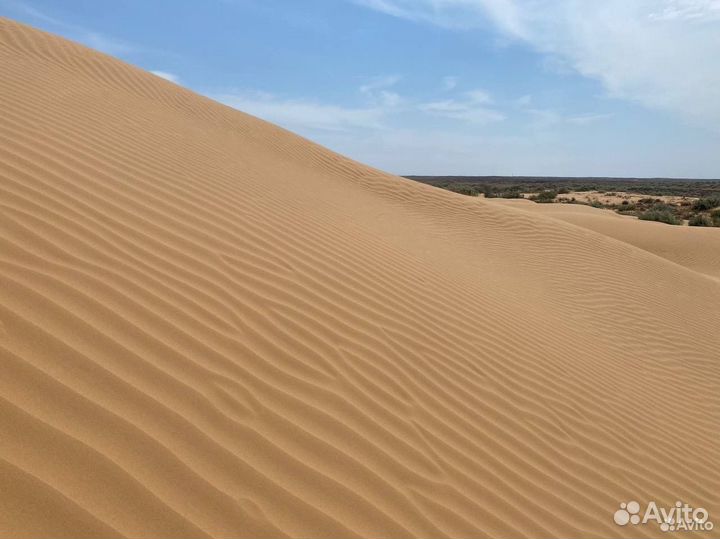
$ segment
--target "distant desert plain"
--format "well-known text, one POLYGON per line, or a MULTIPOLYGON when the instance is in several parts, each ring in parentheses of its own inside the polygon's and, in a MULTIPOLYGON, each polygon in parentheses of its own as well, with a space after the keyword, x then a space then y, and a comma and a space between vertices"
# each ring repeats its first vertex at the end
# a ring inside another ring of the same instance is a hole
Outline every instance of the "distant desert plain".
POLYGON ((5 19, 0 23, 0 537, 45 538, 452 538, 511 538, 710 537, 718 531, 661 531, 657 523, 621 526, 613 516, 638 502, 672 508, 677 500, 706 510, 710 521, 720 518, 720 228, 672 227, 586 206, 468 197, 395 176, 353 161, 276 126, 220 104, 99 52, 5 19))

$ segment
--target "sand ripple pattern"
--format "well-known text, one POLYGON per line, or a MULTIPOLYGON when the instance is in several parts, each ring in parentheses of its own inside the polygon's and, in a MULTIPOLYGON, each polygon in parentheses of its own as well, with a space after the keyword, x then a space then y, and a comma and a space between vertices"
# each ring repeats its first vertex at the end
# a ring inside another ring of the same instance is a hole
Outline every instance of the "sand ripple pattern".
POLYGON ((706 508, 720 520, 720 282, 641 248, 574 224, 433 189, 360 165, 274 126, 211 101, 119 61, 2 18, 0 34, 0 535, 11 537, 204 537, 391 538, 652 537, 654 528, 618 528, 611 518, 620 501, 653 499, 670 506, 677 498, 706 508))

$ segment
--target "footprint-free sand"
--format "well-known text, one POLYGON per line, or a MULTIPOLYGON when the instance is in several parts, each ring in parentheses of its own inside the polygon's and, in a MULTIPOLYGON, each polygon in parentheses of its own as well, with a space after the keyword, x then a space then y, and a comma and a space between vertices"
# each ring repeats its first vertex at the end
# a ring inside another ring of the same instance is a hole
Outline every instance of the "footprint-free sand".
POLYGON ((666 507, 681 499, 720 520, 720 284, 719 230, 683 229, 593 215, 560 216, 447 192, 387 174, 339 155, 280 128, 220 104, 108 56, 5 19, 0 19, 0 533, 3 537, 260 538, 558 538, 655 537, 661 532, 649 525, 617 527, 612 517, 621 502, 654 500, 666 507))

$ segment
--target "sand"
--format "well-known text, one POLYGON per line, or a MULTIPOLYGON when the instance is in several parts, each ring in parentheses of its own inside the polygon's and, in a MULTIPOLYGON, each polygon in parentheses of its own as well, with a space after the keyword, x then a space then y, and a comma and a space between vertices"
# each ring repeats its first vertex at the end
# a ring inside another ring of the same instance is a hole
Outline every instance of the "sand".
POLYGON ((657 246, 683 243, 654 223, 632 242, 616 227, 590 224, 443 191, 361 165, 270 124, 221 105, 129 65, 54 36, 2 19, 0 29, 0 529, 4 537, 202 537, 543 538, 652 537, 661 534, 655 525, 617 527, 612 517, 621 502, 654 500, 669 507, 677 499, 705 508, 720 521, 720 364, 720 285, 716 258, 701 254, 720 232, 686 229, 686 251, 661 255, 657 246))
POLYGON ((720 279, 720 229, 669 225, 658 222, 640 220, 633 216, 617 214, 614 210, 596 208, 584 205, 535 203, 527 200, 517 199, 488 199, 499 204, 508 205, 528 211, 541 213, 609 236, 716 279, 720 279))

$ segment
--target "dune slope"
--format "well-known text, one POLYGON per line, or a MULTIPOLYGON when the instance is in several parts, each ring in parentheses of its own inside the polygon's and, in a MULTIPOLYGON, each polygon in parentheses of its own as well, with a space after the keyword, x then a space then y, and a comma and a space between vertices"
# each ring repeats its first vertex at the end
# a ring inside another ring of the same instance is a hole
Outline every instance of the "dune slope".
POLYGON ((653 526, 617 527, 611 518, 621 502, 654 500, 667 506, 680 499, 720 517, 720 392, 720 282, 608 235, 551 218, 430 188, 358 164, 270 124, 228 108, 126 64, 54 36, 0 18, 0 500, 0 531, 22 537, 497 537, 652 537, 660 533, 653 526))
POLYGON ((537 204, 524 199, 488 199, 492 203, 511 206, 527 211, 536 212, 604 234, 716 279, 720 279, 720 230, 716 228, 709 228, 667 225, 663 223, 640 220, 634 217, 621 215, 609 210, 574 204, 537 204))

